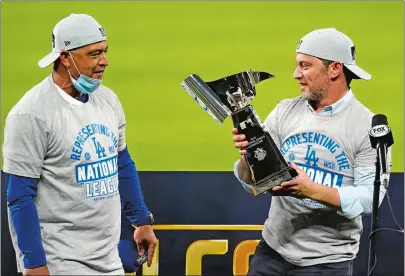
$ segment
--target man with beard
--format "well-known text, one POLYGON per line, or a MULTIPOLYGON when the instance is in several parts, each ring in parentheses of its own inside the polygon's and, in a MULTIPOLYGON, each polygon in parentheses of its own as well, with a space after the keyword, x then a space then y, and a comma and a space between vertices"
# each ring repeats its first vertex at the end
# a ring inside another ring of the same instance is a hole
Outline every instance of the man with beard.
MULTIPOLYGON (((296 67, 294 75, 300 86, 301 96, 281 101, 264 121, 265 128, 274 140, 284 157, 298 173, 297 177, 274 188, 269 192, 273 195, 268 217, 265 222, 261 240, 250 263, 249 275, 352 275, 353 261, 359 251, 359 243, 362 230, 362 214, 371 213, 372 209, 376 154, 370 143, 368 134, 371 124, 373 113, 356 99, 350 86, 352 79, 368 80, 372 77, 355 63, 355 46, 350 38, 334 28, 327 28, 313 31, 304 36, 299 42, 296 48, 296 67)), ((233 128, 233 139, 242 156, 235 164, 234 171, 236 177, 247 191, 251 192, 253 179, 244 157, 248 143, 244 135, 238 135, 237 128, 233 128)), ((385 189, 381 185, 380 204, 385 194, 385 189)))

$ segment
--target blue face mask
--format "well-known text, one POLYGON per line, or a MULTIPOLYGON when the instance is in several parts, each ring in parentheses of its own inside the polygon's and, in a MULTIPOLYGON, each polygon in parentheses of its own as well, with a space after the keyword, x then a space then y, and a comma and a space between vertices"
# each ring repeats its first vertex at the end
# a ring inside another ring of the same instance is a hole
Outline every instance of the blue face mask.
POLYGON ((100 85, 102 81, 101 79, 97 79, 91 78, 85 75, 80 73, 74 62, 72 56, 72 60, 74 65, 79 73, 79 76, 77 80, 73 78, 71 74, 69 68, 68 70, 71 80, 74 86, 77 90, 83 94, 90 94, 96 90, 100 85))
POLYGON ((78 79, 76 81, 72 76, 70 77, 73 84, 78 91, 84 94, 89 94, 95 91, 100 85, 102 80, 100 79, 94 79, 82 74, 80 74, 78 79))

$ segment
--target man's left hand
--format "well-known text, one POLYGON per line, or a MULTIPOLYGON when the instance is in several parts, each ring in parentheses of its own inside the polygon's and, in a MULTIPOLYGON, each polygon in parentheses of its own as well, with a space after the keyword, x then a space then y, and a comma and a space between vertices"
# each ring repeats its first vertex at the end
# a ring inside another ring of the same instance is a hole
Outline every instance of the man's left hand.
POLYGON ((137 226, 134 232, 134 241, 136 242, 138 249, 138 254, 141 256, 145 254, 145 248, 147 251, 147 261, 148 267, 150 267, 153 259, 155 248, 157 243, 157 239, 155 235, 151 225, 145 225, 141 226, 137 226))
POLYGON ((305 172, 292 162, 290 166, 295 169, 298 174, 295 178, 289 181, 283 183, 279 186, 273 187, 272 191, 275 192, 280 191, 284 191, 288 193, 293 197, 302 198, 307 198, 312 199, 314 195, 318 192, 319 185, 312 181, 305 172))

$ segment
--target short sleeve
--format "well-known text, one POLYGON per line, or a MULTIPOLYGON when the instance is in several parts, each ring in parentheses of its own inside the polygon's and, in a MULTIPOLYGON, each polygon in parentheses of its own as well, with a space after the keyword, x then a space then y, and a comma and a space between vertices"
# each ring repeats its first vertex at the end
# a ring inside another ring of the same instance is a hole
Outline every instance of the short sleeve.
POLYGON ((3 156, 4 159, 3 166, 4 172, 21 176, 36 178, 40 177, 44 160, 47 150, 47 133, 44 122, 38 118, 30 114, 18 114, 6 119, 4 133, 3 156))
POLYGON ((119 125, 118 126, 119 134, 118 151, 121 151, 125 149, 126 147, 126 122, 125 113, 123 109, 122 105, 120 101, 117 96, 118 112, 118 121, 119 125))
POLYGON ((371 147, 370 139, 368 135, 364 135, 361 144, 357 153, 355 157, 354 164, 354 168, 361 167, 373 167, 375 166, 376 158, 376 150, 371 147))

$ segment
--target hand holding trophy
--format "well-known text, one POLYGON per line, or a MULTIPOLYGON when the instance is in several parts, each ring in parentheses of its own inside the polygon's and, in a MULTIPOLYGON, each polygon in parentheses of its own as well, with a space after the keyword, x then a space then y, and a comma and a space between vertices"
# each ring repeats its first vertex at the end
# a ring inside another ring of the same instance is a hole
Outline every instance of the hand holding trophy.
POLYGON ((238 134, 244 134, 248 143, 246 150, 245 158, 252 174, 254 195, 258 195, 267 191, 276 186, 297 176, 297 172, 293 168, 289 167, 270 135, 265 129, 260 119, 250 102, 256 95, 256 91, 255 84, 267 79, 274 78, 272 74, 265 72, 253 71, 249 70, 209 82, 205 82, 196 74, 192 74, 182 81, 180 85, 221 125, 227 117, 231 116, 234 127, 238 129, 238 134))

